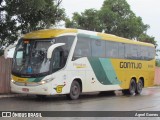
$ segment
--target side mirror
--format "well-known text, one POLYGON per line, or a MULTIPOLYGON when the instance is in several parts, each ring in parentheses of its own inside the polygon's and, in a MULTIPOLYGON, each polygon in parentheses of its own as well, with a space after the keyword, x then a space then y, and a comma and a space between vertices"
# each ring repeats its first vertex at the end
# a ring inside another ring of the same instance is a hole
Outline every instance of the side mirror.
POLYGON ((10 45, 5 49, 4 54, 5 59, 9 58, 13 58, 14 52, 15 49, 13 49, 12 48, 15 48, 16 46, 16 44, 11 44, 13 45, 10 45), (7 54, 10 53, 12 55, 7 54), (10 52, 11 48, 12 50, 12 52, 11 50, 10 52))
POLYGON ((52 53, 54 50, 56 48, 60 46, 62 46, 66 44, 64 43, 56 43, 58 44, 54 44, 49 47, 47 53, 47 58, 50 59, 51 59, 52 55, 52 53))

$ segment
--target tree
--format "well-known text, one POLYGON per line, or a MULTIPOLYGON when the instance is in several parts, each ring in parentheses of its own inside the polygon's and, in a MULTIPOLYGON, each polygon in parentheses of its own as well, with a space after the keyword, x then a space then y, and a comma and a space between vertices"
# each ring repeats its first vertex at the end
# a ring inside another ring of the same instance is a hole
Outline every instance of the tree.
POLYGON ((138 39, 139 41, 144 42, 151 43, 155 45, 156 48, 158 46, 157 41, 153 40, 155 39, 155 37, 147 35, 148 34, 144 33, 140 35, 138 39))
POLYGON ((0 25, 0 44, 4 45, 6 44, 8 45, 14 42, 18 38, 19 34, 22 34, 27 33, 34 30, 38 30, 44 28, 48 28, 52 25, 53 25, 57 22, 64 19, 65 15, 64 13, 64 9, 59 8, 60 3, 61 5, 62 0, 18 0, 4 0, 5 4, 3 7, 3 8, 5 12, 3 12, 3 21, 1 18, 0 25))
POLYGON ((96 31, 101 31, 100 21, 98 15, 99 14, 97 10, 93 9, 86 9, 85 11, 80 14, 76 12, 73 14, 73 17, 71 21, 68 17, 66 20, 66 27, 71 27, 76 28, 89 30, 96 31))
POLYGON ((0 12, 4 10, 4 9, 2 5, 3 0, 0 0, 0 12))
POLYGON ((160 59, 156 59, 156 66, 159 67, 160 67, 160 59))
POLYGON ((80 14, 78 13, 74 13, 72 19, 72 20, 67 19, 66 22, 66 27, 70 27, 79 28, 83 29, 100 31, 100 32, 104 30, 105 32, 127 38, 132 39, 138 39, 140 35, 147 31, 147 30, 149 27, 149 25, 143 23, 141 17, 137 17, 131 10, 129 4, 125 1, 127 0, 105 0, 100 10, 88 9, 86 10, 80 14))
POLYGON ((105 0, 102 7, 101 8, 99 17, 100 17, 101 22, 102 22, 104 27, 103 29, 108 33, 114 34, 119 36, 132 39, 134 38, 138 38, 138 36, 148 29, 149 26, 144 24, 142 21, 141 17, 136 17, 136 15, 131 10, 129 4, 125 1, 127 0, 113 0, 115 1, 109 0, 105 0))

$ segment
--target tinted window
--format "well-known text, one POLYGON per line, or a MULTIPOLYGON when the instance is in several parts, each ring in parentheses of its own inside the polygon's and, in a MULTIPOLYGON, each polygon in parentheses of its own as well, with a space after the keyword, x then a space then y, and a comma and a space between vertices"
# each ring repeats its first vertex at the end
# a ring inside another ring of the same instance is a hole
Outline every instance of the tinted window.
POLYGON ((105 57, 105 41, 92 39, 91 42, 91 44, 92 48, 91 46, 92 50, 91 48, 92 52, 92 56, 95 57, 103 57, 101 58, 105 57))
POLYGON ((155 53, 154 51, 155 49, 151 47, 143 46, 139 45, 125 44, 125 58, 129 59, 140 60, 147 60, 154 59, 155 53))
POLYGON ((118 58, 118 42, 114 42, 106 41, 106 57, 117 58, 118 58))
POLYGON ((74 59, 75 59, 83 57, 90 57, 91 55, 91 54, 90 39, 86 37, 78 37, 78 39, 76 47, 74 53, 74 59))
POLYGON ((155 48, 153 48, 149 47, 148 52, 148 58, 150 59, 154 59, 155 55, 155 48))
POLYGON ((147 60, 154 59, 155 53, 155 49, 151 47, 144 46, 133 44, 129 44, 117 42, 101 40, 99 40, 87 37, 78 37, 78 39, 74 54, 74 60, 75 58, 86 57, 91 57, 89 56, 96 57, 104 58, 105 57, 110 58, 125 59, 142 60, 147 60))
POLYGON ((72 45, 74 40, 75 36, 60 36, 62 37, 57 37, 56 39, 56 43, 67 43, 63 46, 61 46, 64 51, 64 57, 67 58, 72 45))
POLYGON ((130 44, 125 44, 125 58, 130 59, 132 58, 131 52, 131 48, 130 44))
POLYGON ((123 43, 119 43, 118 51, 119 55, 120 56, 118 57, 123 59, 125 56, 125 44, 123 43))
POLYGON ((56 43, 67 43, 64 45, 64 49, 68 51, 68 49, 69 51, 73 43, 75 36, 60 36, 62 37, 57 37, 56 39, 56 43))
POLYGON ((141 59, 144 60, 146 59, 147 61, 148 57, 148 47, 144 46, 139 47, 141 48, 141 59))
POLYGON ((130 45, 131 49, 131 58, 133 59, 137 59, 138 57, 138 48, 137 50, 138 46, 136 45, 130 45))
POLYGON ((141 53, 142 55, 141 50, 141 46, 139 45, 137 45, 137 59, 140 60, 142 59, 141 53))

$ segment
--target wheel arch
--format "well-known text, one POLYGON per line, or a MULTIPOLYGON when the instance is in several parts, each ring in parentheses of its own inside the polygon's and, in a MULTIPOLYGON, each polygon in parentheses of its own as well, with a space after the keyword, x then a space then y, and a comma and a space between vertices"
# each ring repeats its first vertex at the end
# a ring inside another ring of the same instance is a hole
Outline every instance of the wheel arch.
POLYGON ((137 81, 136 77, 132 77, 131 80, 133 79, 137 84, 137 81))

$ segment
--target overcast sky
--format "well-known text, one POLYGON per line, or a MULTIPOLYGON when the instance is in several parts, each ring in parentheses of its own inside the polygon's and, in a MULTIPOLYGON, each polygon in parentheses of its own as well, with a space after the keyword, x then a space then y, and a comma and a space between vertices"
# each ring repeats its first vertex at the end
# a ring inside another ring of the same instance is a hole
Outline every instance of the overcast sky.
MULTIPOLYGON (((156 38, 155 39, 158 43, 160 49, 160 16, 160 0, 127 0, 127 1, 131 7, 131 9, 136 15, 141 17, 144 23, 150 25, 150 28, 147 33, 152 36, 156 38)), ((105 0, 63 0, 62 5, 63 9, 64 7, 67 15, 67 16, 72 17, 72 13, 77 12, 83 12, 85 9, 94 8, 98 10, 99 10, 102 5, 104 1, 105 0)))

